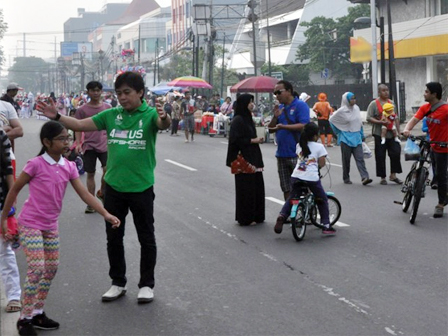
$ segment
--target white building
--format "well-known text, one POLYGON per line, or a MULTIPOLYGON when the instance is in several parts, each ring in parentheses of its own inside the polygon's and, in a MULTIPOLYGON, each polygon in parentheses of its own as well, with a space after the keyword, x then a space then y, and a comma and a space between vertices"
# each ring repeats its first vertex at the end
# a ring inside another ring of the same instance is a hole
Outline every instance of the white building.
MULTIPOLYGON (((261 64, 268 60, 267 37, 267 26, 270 34, 271 44, 270 52, 272 64, 283 65, 293 64, 299 62, 295 60, 298 47, 306 41, 304 34, 306 27, 300 26, 300 22, 310 22, 314 17, 321 16, 335 19, 344 16, 348 14, 348 8, 353 5, 348 0, 298 0, 291 3, 295 7, 281 6, 276 6, 274 11, 265 8, 266 4, 261 4, 261 14, 265 13, 269 13, 268 17, 262 15, 259 23, 260 33, 260 39, 262 43, 261 52, 256 51, 257 57, 261 64)), ((242 20, 240 24, 240 34, 236 36, 231 51, 231 58, 229 64, 230 68, 240 73, 254 74, 254 67, 251 61, 251 54, 253 49, 252 36, 252 24, 246 20, 242 20)), ((322 80, 319 76, 312 80, 317 84, 322 80)), ((271 0, 266 3, 270 6, 271 0)), ((284 2, 279 2, 280 5, 284 2)))

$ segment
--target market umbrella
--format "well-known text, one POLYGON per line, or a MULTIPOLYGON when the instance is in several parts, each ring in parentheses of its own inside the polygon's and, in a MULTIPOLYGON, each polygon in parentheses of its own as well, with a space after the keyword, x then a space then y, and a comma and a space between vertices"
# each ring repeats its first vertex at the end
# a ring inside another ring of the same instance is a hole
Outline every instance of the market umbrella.
POLYGON ((272 92, 275 86, 279 80, 275 78, 267 76, 257 76, 255 77, 250 77, 245 79, 234 85, 230 88, 230 92, 234 93, 235 92, 272 92))
POLYGON ((166 94, 175 90, 181 90, 181 87, 165 86, 158 86, 154 87, 148 88, 148 91, 150 91, 155 94, 159 95, 163 95, 166 94))
POLYGON ((184 87, 199 88, 212 89, 213 87, 208 83, 204 80, 200 78, 192 76, 182 76, 184 77, 179 77, 175 79, 168 83, 166 84, 169 86, 184 87))

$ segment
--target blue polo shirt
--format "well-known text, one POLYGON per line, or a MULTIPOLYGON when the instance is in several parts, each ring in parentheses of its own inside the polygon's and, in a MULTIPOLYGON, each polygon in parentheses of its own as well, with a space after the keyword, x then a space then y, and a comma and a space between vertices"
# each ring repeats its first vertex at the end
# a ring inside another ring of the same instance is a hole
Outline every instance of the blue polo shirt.
MULTIPOLYGON (((310 122, 310 114, 308 105, 304 102, 298 99, 299 98, 295 98, 290 105, 285 105, 281 104, 279 107, 280 109, 284 109, 282 114, 277 118, 277 123, 287 125, 289 124, 285 116, 286 112, 292 124, 298 124, 296 123, 306 124, 310 122)), ((289 158, 293 158, 297 156, 296 151, 296 146, 297 142, 292 131, 281 129, 276 132, 277 146, 276 157, 289 158)))

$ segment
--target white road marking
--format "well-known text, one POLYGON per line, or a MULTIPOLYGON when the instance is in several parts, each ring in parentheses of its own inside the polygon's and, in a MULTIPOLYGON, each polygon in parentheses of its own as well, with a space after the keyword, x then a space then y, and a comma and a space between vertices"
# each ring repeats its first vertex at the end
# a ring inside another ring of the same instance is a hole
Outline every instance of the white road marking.
POLYGON ((342 165, 336 164, 334 163, 330 163, 331 166, 341 167, 342 169, 342 165))
MULTIPOLYGON (((277 199, 273 197, 265 197, 265 199, 278 204, 283 205, 284 203, 284 201, 277 199)), ((334 224, 334 225, 340 227, 349 227, 350 225, 339 221, 334 224)))
POLYGON ((185 169, 192 171, 197 171, 197 169, 187 166, 171 160, 167 159, 164 160, 167 162, 173 164, 185 169))
POLYGON ((283 205, 284 203, 284 201, 277 199, 273 197, 264 197, 268 200, 278 204, 283 205))
POLYGON ((228 142, 221 141, 220 143, 227 145, 228 145, 228 142))

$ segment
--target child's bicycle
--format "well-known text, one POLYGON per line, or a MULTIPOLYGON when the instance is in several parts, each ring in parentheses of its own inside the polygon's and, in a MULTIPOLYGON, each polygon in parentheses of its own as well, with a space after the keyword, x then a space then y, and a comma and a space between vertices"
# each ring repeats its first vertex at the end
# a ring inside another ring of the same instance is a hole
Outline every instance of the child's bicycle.
MULTIPOLYGON (((305 184, 302 185, 299 197, 295 197, 291 199, 292 207, 290 215, 293 235, 297 242, 303 240, 306 232, 306 226, 312 224, 321 229, 326 228, 321 223, 318 214, 318 208, 316 202, 319 202, 305 184)), ((326 192, 328 200, 330 225, 332 226, 339 220, 342 210, 341 205, 339 201, 332 192, 326 192)))

